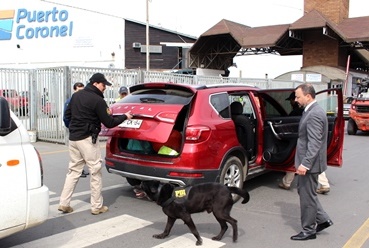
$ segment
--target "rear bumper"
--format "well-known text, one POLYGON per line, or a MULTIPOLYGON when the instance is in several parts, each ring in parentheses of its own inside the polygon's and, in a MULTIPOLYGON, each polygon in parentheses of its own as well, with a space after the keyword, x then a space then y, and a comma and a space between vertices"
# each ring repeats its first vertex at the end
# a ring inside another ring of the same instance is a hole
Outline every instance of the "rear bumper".
POLYGON ((30 190, 29 189, 28 202, 28 218, 26 224, 26 228, 29 228, 36 225, 40 224, 48 219, 49 207, 49 190, 47 186, 43 185, 42 187, 30 190))
POLYGON ((120 162, 106 158, 106 167, 108 172, 119 175, 124 177, 137 179, 143 181, 151 180, 155 180, 160 181, 164 183, 170 183, 175 184, 181 186, 190 185, 194 185, 199 183, 210 182, 214 182, 218 181, 219 174, 219 170, 179 170, 175 168, 163 168, 144 166, 139 165, 120 162), (169 176, 169 172, 190 173, 197 173, 203 175, 200 177, 175 177, 169 176), (114 166, 107 165, 112 163, 114 166))

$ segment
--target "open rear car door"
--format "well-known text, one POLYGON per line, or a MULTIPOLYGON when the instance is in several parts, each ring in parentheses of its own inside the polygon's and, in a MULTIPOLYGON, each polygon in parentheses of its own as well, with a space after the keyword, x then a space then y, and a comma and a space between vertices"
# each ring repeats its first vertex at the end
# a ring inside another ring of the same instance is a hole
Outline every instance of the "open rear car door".
MULTIPOLYGON (((261 107, 265 109, 263 124, 264 125, 263 140, 263 157, 267 169, 285 171, 294 171, 294 159, 295 151, 298 135, 298 127, 301 116, 289 116, 286 108, 284 98, 287 93, 280 90, 266 90, 261 92, 259 98, 261 98, 261 107)), ((327 164, 331 166, 342 166, 342 158, 344 134, 343 102, 342 89, 337 88, 333 89, 328 89, 317 92, 316 99, 319 105, 326 111, 329 125, 329 131, 327 145, 327 164)))

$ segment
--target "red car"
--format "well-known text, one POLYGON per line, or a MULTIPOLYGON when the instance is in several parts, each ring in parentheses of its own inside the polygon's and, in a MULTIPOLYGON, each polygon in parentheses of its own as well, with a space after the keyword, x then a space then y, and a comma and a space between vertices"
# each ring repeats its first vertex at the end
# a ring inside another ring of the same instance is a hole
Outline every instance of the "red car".
MULTIPOLYGON (((130 94, 119 102, 111 106, 112 115, 120 115, 130 110, 134 115, 133 120, 127 120, 117 127, 110 129, 102 127, 101 135, 108 136, 105 161, 108 172, 124 176, 131 185, 139 184, 142 180, 157 180, 182 186, 204 182, 217 182, 242 188, 245 180, 268 170, 292 171, 300 116, 288 116, 291 109, 290 102, 285 100, 294 89, 279 89, 265 90, 246 85, 203 85, 199 86, 168 83, 145 83, 130 87, 130 94)), ((329 123, 329 135, 327 156, 329 165, 338 166, 342 165, 342 157, 344 121, 342 113, 342 89, 330 89, 319 92, 316 99, 327 112, 329 123), (337 106, 336 116, 332 114, 337 106)))
POLYGON ((12 89, 0 89, 0 96, 4 97, 7 100, 9 104, 9 106, 12 111, 17 113, 21 107, 22 102, 21 99, 16 90, 12 89))

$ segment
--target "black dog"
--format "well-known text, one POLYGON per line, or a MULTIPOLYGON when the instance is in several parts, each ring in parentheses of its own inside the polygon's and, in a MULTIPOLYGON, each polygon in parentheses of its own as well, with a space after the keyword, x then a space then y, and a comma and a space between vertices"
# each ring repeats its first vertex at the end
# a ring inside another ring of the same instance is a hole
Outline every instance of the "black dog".
POLYGON ((168 216, 167 223, 164 232, 153 236, 155 238, 162 239, 168 236, 176 219, 182 219, 197 239, 196 245, 202 245, 202 240, 191 217, 191 213, 198 213, 206 210, 209 213, 213 212, 214 216, 220 224, 221 230, 219 234, 211 239, 215 240, 221 240, 221 239, 228 228, 227 222, 233 227, 233 242, 237 242, 238 234, 237 220, 233 219, 230 214, 234 202, 232 198, 232 193, 237 194, 244 198, 242 204, 249 202, 249 193, 236 187, 228 187, 219 183, 204 183, 184 188, 175 188, 175 186, 171 184, 162 184, 157 181, 142 181, 141 186, 142 190, 146 193, 147 197, 155 202, 162 207, 163 212, 168 216))

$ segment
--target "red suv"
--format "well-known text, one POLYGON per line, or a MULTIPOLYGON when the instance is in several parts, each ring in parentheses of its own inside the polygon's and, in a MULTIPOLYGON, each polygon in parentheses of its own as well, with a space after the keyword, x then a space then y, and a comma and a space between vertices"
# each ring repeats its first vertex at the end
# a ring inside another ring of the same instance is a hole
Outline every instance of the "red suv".
POLYGON ((0 89, 0 96, 4 97, 8 102, 11 110, 18 115, 18 114, 22 116, 25 115, 27 115, 28 111, 28 98, 21 95, 18 95, 17 91, 13 89, 0 89))
MULTIPOLYGON (((265 90, 246 85, 203 85, 199 86, 168 83, 145 83, 130 87, 130 94, 110 107, 113 115, 120 115, 130 110, 134 115, 133 120, 127 120, 115 128, 109 129, 102 127, 101 135, 108 136, 106 148, 106 167, 109 172, 126 177, 129 184, 135 185, 144 180, 158 180, 162 182, 168 182, 182 186, 204 182, 217 182, 242 188, 244 181, 269 169, 283 171, 294 170, 293 163, 300 116, 288 116, 291 109, 290 101, 285 100, 294 89, 279 89, 265 90)), ((319 92, 316 98, 318 102, 327 112, 327 117, 329 121, 328 164, 338 166, 342 165, 342 157, 344 121, 342 113, 342 89, 329 89, 319 92), (338 107, 336 115, 331 114, 338 107)))

